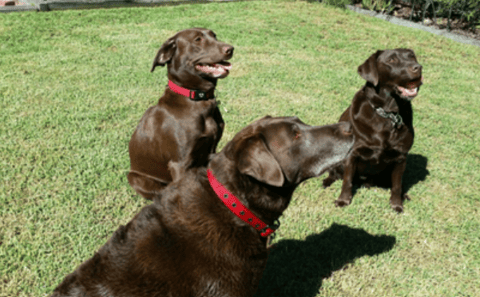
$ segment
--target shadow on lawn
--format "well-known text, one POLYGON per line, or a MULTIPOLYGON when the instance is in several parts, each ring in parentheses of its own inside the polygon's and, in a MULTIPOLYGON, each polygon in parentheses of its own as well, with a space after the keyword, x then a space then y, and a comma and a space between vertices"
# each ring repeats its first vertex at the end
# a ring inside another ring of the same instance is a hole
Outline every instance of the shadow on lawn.
POLYGON ((407 157, 407 162, 406 169, 403 176, 402 180, 403 192, 407 193, 410 188, 419 182, 424 181, 429 173, 428 169, 427 171, 428 158, 421 155, 415 154, 409 154, 407 157))
POLYGON ((356 229, 343 225, 333 224, 330 228, 319 234, 309 236, 304 240, 281 240, 274 247, 271 252, 257 292, 256 297, 291 297, 295 296, 310 297, 316 296, 322 285, 322 279, 330 276, 334 271, 344 268, 348 263, 353 263, 355 259, 364 256, 371 256, 391 250, 396 242, 395 237, 386 235, 372 235, 361 229, 356 229))
MULTIPOLYGON (((407 162, 406 169, 403 175, 402 180, 402 187, 403 193, 408 193, 411 187, 422 181, 424 181, 429 174, 429 172, 427 169, 428 158, 421 155, 415 154, 407 154, 407 162)), ((391 190, 391 177, 390 173, 385 175, 377 175, 374 179, 370 180, 371 184, 369 185, 364 184, 356 175, 353 181, 354 185, 352 191, 352 196, 354 196, 359 188, 363 186, 368 187, 373 186, 391 190)))

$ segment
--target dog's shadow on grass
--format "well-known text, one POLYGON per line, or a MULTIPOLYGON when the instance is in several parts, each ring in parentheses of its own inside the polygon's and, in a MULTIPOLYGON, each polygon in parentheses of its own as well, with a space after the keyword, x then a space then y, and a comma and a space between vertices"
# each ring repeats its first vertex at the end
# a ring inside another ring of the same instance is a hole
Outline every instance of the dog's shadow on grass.
POLYGON ((424 156, 416 154, 409 154, 407 157, 407 162, 406 169, 403 175, 402 179, 403 193, 407 193, 410 188, 421 181, 424 181, 430 173, 427 169, 428 159, 424 156))
MULTIPOLYGON (((412 187, 418 183, 425 180, 428 175, 430 174, 427 168, 428 160, 429 159, 424 156, 416 154, 407 154, 407 163, 405 171, 402 177, 402 189, 403 193, 407 193, 410 189, 412 187)), ((374 178, 371 185, 367 186, 356 176, 354 180, 354 185, 352 191, 352 195, 355 196, 356 192, 363 186, 368 187, 372 186, 387 189, 391 189, 392 186, 391 181, 391 177, 390 173, 385 175, 379 175, 374 178)))
POLYGON ((280 240, 271 251, 264 273, 255 297, 290 297, 294 296, 315 297, 322 285, 322 279, 329 277, 333 272, 345 267, 359 257, 376 255, 391 250, 396 242, 395 237, 386 235, 372 235, 361 229, 356 229, 343 225, 334 224, 329 228, 319 234, 309 236, 304 240, 280 240))

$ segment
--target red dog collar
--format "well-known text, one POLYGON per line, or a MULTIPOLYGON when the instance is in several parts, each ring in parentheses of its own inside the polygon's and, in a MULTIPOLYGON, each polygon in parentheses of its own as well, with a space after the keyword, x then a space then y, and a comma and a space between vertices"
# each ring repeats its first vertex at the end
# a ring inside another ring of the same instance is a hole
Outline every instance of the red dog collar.
POLYGON ((198 90, 192 90, 181 87, 169 80, 168 83, 168 87, 174 92, 189 98, 195 101, 207 100, 213 98, 214 98, 214 92, 208 92, 208 93, 198 90))
POLYGON ((277 230, 280 225, 277 219, 273 225, 267 225, 257 217, 247 208, 230 192, 217 180, 210 169, 208 169, 207 173, 210 184, 212 188, 223 203, 238 217, 250 225, 257 230, 261 232, 261 237, 266 237, 273 233, 277 230))

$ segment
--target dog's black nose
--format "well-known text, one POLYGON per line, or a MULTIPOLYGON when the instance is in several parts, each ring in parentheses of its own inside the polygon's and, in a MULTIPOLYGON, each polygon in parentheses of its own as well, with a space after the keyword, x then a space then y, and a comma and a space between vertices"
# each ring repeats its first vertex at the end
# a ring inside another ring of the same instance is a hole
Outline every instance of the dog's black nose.
POLYGON ((225 55, 229 55, 233 54, 234 47, 232 46, 224 46, 223 49, 223 51, 225 55))
POLYGON ((411 71, 415 73, 419 72, 422 68, 423 67, 419 64, 416 64, 410 67, 411 71))

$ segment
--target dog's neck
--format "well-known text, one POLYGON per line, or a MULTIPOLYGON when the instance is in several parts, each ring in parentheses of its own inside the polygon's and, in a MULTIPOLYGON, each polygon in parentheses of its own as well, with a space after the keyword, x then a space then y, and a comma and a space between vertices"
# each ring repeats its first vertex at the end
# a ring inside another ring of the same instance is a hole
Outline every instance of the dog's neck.
POLYGON ((218 180, 213 173, 211 169, 207 169, 207 174, 210 186, 213 189, 217 196, 230 210, 233 213, 239 218, 260 232, 261 237, 267 237, 275 232, 280 225, 278 221, 274 225, 269 225, 264 222, 260 219, 254 214, 232 193, 222 184, 218 180))
POLYGON ((289 204, 295 187, 276 187, 265 184, 255 180, 250 176, 240 173, 236 167, 234 161, 228 158, 221 152, 209 163, 209 167, 220 183, 234 195, 259 218, 267 224, 272 224, 278 219, 289 204))
POLYGON ((194 89, 194 90, 181 87, 170 80, 168 82, 168 89, 177 94, 188 98, 194 101, 204 101, 212 99, 215 99, 215 94, 214 89, 210 91, 206 92, 202 92, 201 90, 194 89))
POLYGON ((375 87, 372 83, 367 83, 364 87, 363 91, 368 101, 374 110, 375 109, 380 108, 387 113, 397 114, 401 116, 404 124, 412 131, 412 120, 413 122, 412 113, 412 109, 411 102, 407 100, 400 98, 392 88, 393 87, 379 85, 375 87))
POLYGON ((206 93, 214 91, 217 83, 217 79, 208 77, 202 77, 195 75, 189 74, 185 74, 180 77, 179 75, 175 75, 169 71, 168 74, 168 79, 177 85, 184 88, 194 90, 199 90, 206 93))
POLYGON ((397 96, 395 92, 392 88, 388 86, 380 85, 375 86, 368 81, 364 88, 364 92, 366 97, 370 104, 374 109, 381 108, 386 112, 398 113, 400 112, 399 107, 397 100, 403 100, 397 96))

